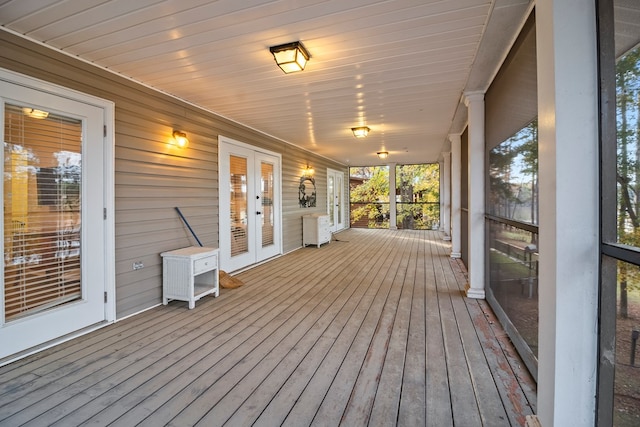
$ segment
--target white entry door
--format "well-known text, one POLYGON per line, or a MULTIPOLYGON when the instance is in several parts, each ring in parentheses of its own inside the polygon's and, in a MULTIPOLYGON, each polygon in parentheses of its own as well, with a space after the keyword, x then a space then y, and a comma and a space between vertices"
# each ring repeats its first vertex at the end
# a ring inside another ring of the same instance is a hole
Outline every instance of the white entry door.
POLYGON ((253 147, 224 137, 219 137, 220 169, 219 173, 220 191, 220 259, 221 269, 230 272, 257 263, 281 253, 280 175, 280 156, 274 153, 257 150, 253 147))
POLYGON ((332 232, 336 232, 345 228, 345 211, 344 188, 344 173, 331 169, 327 169, 327 212, 329 216, 330 224, 330 228, 332 232))
POLYGON ((0 79, 0 102, 3 124, 1 132, 4 143, 1 166, 3 170, 3 235, 2 244, 4 257, 0 301, 0 359, 106 320, 104 295, 106 290, 104 198, 103 128, 105 123, 105 111, 101 107, 0 79))

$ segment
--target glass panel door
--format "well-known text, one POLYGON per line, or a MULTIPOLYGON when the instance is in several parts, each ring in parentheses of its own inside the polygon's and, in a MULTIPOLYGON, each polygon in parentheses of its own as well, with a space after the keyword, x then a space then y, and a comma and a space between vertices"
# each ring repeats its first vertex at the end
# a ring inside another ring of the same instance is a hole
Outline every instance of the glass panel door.
POLYGON ((220 164, 219 177, 221 190, 220 195, 220 259, 221 269, 232 272, 281 253, 279 177, 280 159, 276 156, 254 150, 250 145, 220 137, 220 164))
POLYGON ((327 169, 327 210, 330 220, 330 231, 335 232, 341 230, 345 227, 343 211, 344 200, 343 197, 344 174, 338 170, 327 169))
POLYGON ((262 161, 260 163, 261 177, 260 181, 261 217, 260 226, 262 231, 261 234, 262 239, 261 246, 264 247, 274 244, 274 232, 275 222, 273 206, 274 192, 274 164, 262 161))
POLYGON ((327 175, 327 183, 328 195, 327 199, 329 220, 330 222, 330 227, 332 231, 336 231, 335 212, 335 193, 334 178, 333 174, 329 173, 327 175))
POLYGON ((53 93, 30 87, 31 79, 10 76, 19 79, 20 83, 0 79, 0 94, 3 146, 1 164, 3 174, 2 245, 3 256, 0 297, 0 359, 106 320, 106 307, 104 299, 106 288, 106 237, 104 172, 106 163, 103 131, 104 127, 105 108, 81 101, 82 95, 59 88, 53 93))
POLYGON ((248 235, 247 231, 248 219, 247 168, 247 158, 230 155, 230 224, 231 246, 231 257, 236 256, 248 252, 249 248, 248 243, 248 235))
POLYGON ((81 246, 80 237, 81 222, 82 128, 80 120, 64 117, 6 103, 5 108, 4 181, 4 250, 5 320, 10 321, 82 298, 81 288, 80 261, 81 246))
POLYGON ((335 194, 335 220, 337 231, 345 228, 344 218, 343 211, 344 202, 343 193, 344 184, 343 177, 344 177, 343 173, 338 172, 335 176, 335 188, 334 192, 335 194))
POLYGON ((254 152, 255 166, 255 176, 258 177, 255 182, 256 192, 256 229, 255 233, 256 239, 256 246, 255 263, 277 255, 281 252, 278 203, 279 197, 279 161, 278 157, 261 152, 254 152))

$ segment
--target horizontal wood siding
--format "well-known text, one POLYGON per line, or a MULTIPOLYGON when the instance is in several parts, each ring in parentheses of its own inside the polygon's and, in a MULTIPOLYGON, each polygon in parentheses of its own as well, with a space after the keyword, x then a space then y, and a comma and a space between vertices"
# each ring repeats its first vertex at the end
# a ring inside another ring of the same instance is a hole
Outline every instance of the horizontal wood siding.
POLYGON ((218 246, 218 136, 222 135, 282 154, 283 162, 283 250, 288 252, 301 246, 301 214, 313 211, 326 211, 326 174, 321 168, 329 167, 342 170, 343 166, 305 151, 132 81, 4 31, 0 30, 0 67, 115 102, 115 227, 116 309, 118 318, 140 311, 161 302, 161 252, 186 246, 197 244, 173 208, 179 206, 204 245, 218 246), (317 169, 318 209, 301 209, 298 205, 298 182, 301 169, 308 163, 317 169), (169 144, 174 129, 186 132, 190 141, 188 149, 180 150, 169 144), (144 269, 133 271, 132 264, 142 260, 144 269))

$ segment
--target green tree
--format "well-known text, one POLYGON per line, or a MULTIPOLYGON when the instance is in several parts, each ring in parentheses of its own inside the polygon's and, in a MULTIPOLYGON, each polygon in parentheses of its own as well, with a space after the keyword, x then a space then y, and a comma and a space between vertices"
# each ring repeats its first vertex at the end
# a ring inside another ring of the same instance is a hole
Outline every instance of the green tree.
POLYGON ((518 141, 519 145, 518 149, 518 153, 521 158, 521 173, 530 176, 531 179, 529 183, 531 195, 530 199, 531 211, 531 223, 538 224, 537 188, 538 190, 538 124, 537 119, 535 119, 520 132, 518 141))
POLYGON ((389 198, 389 172, 387 166, 376 167, 354 167, 350 168, 350 181, 351 223, 354 224, 364 218, 368 218, 368 228, 388 228, 389 198))
POLYGON ((518 152, 513 149, 511 138, 491 150, 489 158, 489 184, 490 188, 489 201, 489 213, 511 219, 514 205, 519 202, 512 188, 511 167, 518 152))
POLYGON ((397 203, 397 225, 403 228, 421 229, 430 228, 439 222, 439 164, 419 164, 417 165, 401 165, 396 167, 396 200, 390 200, 389 177, 388 167, 355 167, 350 169, 350 183, 351 221, 353 225, 366 219, 368 228, 385 228, 389 226, 389 203, 397 203))
POLYGON ((538 172, 538 131, 537 120, 535 119, 512 136, 491 150, 489 157, 489 213, 506 218, 529 222, 533 224, 537 224, 538 208, 537 204, 538 172), (528 205, 530 210, 519 209, 528 205))
MULTIPOLYGON (((622 243, 640 248, 640 222, 638 216, 640 205, 640 151, 638 146, 640 130, 638 117, 640 113, 640 49, 637 48, 618 60, 616 71, 618 168, 617 174, 618 192, 618 214, 617 218, 618 240, 622 243), (629 154, 635 151, 635 157, 629 154)), ((627 296, 630 289, 640 289, 640 277, 635 273, 636 269, 628 269, 625 263, 620 263, 618 280, 620 288, 620 315, 628 318, 627 296)))
POLYGON ((411 229, 426 229, 431 228, 439 222, 439 164, 416 164, 414 165, 397 165, 396 170, 396 176, 397 200, 400 204, 397 210, 397 225, 402 228, 411 229))

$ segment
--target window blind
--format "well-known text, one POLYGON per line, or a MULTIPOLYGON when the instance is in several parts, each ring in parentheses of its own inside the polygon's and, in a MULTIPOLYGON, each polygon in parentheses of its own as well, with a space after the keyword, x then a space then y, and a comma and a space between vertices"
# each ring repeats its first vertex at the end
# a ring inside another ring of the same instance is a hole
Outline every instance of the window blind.
POLYGON ((29 116, 30 110, 16 105, 6 104, 4 116, 4 269, 5 322, 48 309, 81 298, 81 245, 80 241, 81 219, 81 165, 82 121, 50 114, 46 118, 29 116))
POLYGON ((235 256, 248 252, 247 219, 247 158, 230 155, 231 192, 230 199, 231 204, 230 208, 231 222, 231 257, 235 256))

